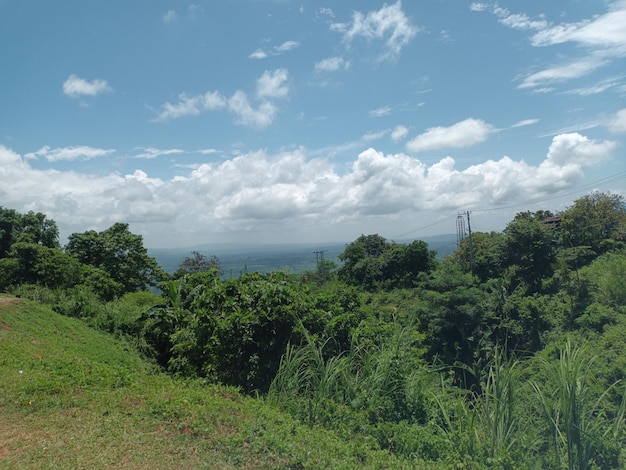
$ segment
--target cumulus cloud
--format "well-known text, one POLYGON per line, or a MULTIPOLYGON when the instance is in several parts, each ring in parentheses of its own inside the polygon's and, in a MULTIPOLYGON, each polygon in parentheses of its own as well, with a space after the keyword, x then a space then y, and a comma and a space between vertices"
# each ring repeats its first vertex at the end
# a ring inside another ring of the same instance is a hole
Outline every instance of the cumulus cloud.
POLYGON ((27 159, 43 158, 50 162, 62 161, 83 160, 105 157, 115 152, 113 149, 103 149, 86 146, 74 146, 62 148, 52 148, 49 146, 45 146, 34 152, 25 154, 24 157, 27 159))
POLYGON ((407 136, 409 131, 407 127, 402 125, 400 125, 393 129, 391 133, 391 137, 393 141, 397 142, 403 139, 407 136))
POLYGON ((369 41, 374 40, 380 40, 384 42, 386 50, 379 59, 394 59, 398 57, 402 50, 413 38, 418 33, 418 28, 412 24, 408 17, 403 13, 401 0, 391 5, 386 4, 379 10, 371 11, 365 14, 358 11, 353 12, 352 22, 347 23, 333 23, 330 29, 342 33, 344 42, 349 44, 358 38, 363 38, 369 41))
POLYGON ((71 74, 63 84, 63 93, 70 97, 91 96, 95 96, 103 93, 112 91, 112 89, 109 85, 106 80, 99 79, 95 79, 91 81, 86 80, 75 75, 71 74))
POLYGON ((256 109, 251 105, 245 93, 241 91, 236 91, 228 101, 228 108, 236 117, 236 123, 246 126, 258 128, 268 127, 273 122, 277 109, 273 103, 269 102, 263 102, 256 109))
POLYGON ((461 148, 471 146, 485 141, 495 130, 493 126, 479 119, 469 118, 447 127, 433 127, 409 141, 406 145, 407 149, 412 152, 420 152, 430 150, 445 148, 461 148))
POLYGON ((168 102, 161 106, 161 110, 152 121, 165 121, 171 119, 175 119, 188 116, 195 116, 205 111, 221 109, 227 106, 227 100, 218 92, 214 91, 198 95, 190 96, 185 93, 179 95, 179 101, 173 104, 168 102))
POLYGON ((287 83, 288 77, 288 71, 284 67, 273 71, 265 71, 257 81, 257 98, 285 98, 289 92, 289 88, 287 83))
POLYGON ((609 121, 608 126, 610 131, 616 133, 626 133, 626 107, 617 112, 613 118, 609 121))
POLYGON ((229 98, 216 91, 190 96, 184 93, 180 94, 176 103, 165 103, 152 121, 157 122, 189 116, 196 116, 207 111, 226 109, 235 115, 235 123, 251 127, 261 128, 269 126, 273 121, 278 109, 273 100, 287 97, 289 93, 288 78, 288 69, 281 68, 273 71, 265 71, 257 81, 256 98, 259 102, 256 106, 252 104, 244 91, 238 90, 229 98))
POLYGON ((617 145, 612 141, 595 141, 577 133, 555 135, 544 158, 535 165, 505 156, 460 169, 451 156, 429 165, 404 153, 389 154, 370 148, 358 154, 349 166, 339 168, 326 159, 309 157, 304 149, 271 155, 261 151, 244 154, 219 162, 200 164, 185 175, 167 179, 155 178, 140 169, 128 175, 97 176, 71 171, 43 170, 32 167, 17 152, 0 145, 0 177, 4 183, 0 189, 4 206, 23 211, 32 210, 45 212, 58 223, 63 234, 94 228, 103 229, 117 221, 130 222, 133 230, 141 232, 151 246, 198 243, 209 238, 227 240, 250 231, 268 231, 289 238, 288 229, 312 229, 329 232, 344 223, 368 223, 371 230, 393 220, 418 217, 428 211, 462 210, 468 207, 486 208, 514 203, 522 205, 527 201, 556 194, 579 185, 586 169, 600 164, 610 158, 617 145))

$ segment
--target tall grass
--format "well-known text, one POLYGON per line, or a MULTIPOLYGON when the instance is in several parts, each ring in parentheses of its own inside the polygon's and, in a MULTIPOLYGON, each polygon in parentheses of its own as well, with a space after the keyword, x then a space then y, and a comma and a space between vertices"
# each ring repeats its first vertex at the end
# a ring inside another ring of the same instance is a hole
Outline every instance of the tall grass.
POLYGON ((545 393, 545 388, 533 382, 533 387, 552 431, 552 444, 557 462, 561 465, 563 461, 569 470, 597 468, 599 459, 616 464, 619 458, 624 419, 625 397, 613 418, 608 417, 603 405, 608 393, 617 383, 610 387, 599 395, 592 386, 594 357, 589 357, 585 349, 573 347, 569 340, 561 351, 557 365, 545 364, 551 371, 556 386, 550 395, 545 393))

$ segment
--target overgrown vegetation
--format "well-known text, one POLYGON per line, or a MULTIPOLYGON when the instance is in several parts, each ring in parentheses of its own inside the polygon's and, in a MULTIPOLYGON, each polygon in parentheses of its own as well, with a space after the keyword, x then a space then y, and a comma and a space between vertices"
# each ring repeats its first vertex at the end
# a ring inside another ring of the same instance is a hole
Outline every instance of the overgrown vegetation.
MULTIPOLYGON (((146 254, 139 237, 131 234, 123 223, 101 233, 90 232, 70 237, 71 244, 61 251, 53 222, 40 215, 1 210, 0 287, 46 304, 62 315, 76 317, 123 340, 178 380, 233 386, 260 406, 282 409, 316 434, 322 427, 332 431, 335 440, 349 442, 375 457, 381 467, 472 468, 619 468, 626 465, 624 423, 626 358, 623 354, 623 339, 626 335, 626 211, 623 198, 609 193, 590 193, 559 214, 545 211, 519 213, 501 233, 477 233, 441 262, 423 241, 400 245, 376 235, 363 235, 348 245, 340 257, 343 267, 320 263, 318 270, 304 275, 244 273, 236 279, 221 279, 218 259, 193 253, 170 280, 146 254), (161 296, 143 290, 160 279, 161 296)), ((266 429, 268 436, 281 430, 266 429)))

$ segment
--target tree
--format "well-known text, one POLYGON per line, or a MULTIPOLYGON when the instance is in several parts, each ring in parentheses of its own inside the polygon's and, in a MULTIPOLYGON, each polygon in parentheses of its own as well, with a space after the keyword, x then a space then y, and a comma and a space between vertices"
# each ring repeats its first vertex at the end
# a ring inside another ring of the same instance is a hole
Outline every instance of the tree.
POLYGON ((541 281, 553 274, 553 265, 556 259, 556 245, 555 236, 551 229, 547 227, 537 218, 528 213, 517 214, 513 221, 508 224, 504 231, 505 237, 502 256, 504 263, 509 269, 512 282, 524 282, 530 292, 536 292, 541 285, 541 281))
POLYGON ((562 214, 561 221, 561 242, 564 247, 588 247, 596 253, 599 254, 607 250, 614 242, 626 242, 626 205, 623 197, 616 194, 597 192, 593 192, 576 200, 573 205, 562 214))
POLYGON ((36 244, 51 248, 59 248, 58 238, 59 232, 56 223, 52 220, 47 218, 45 214, 41 213, 35 213, 31 211, 26 214, 22 214, 12 209, 6 209, 0 206, 0 258, 11 256, 11 248, 13 244, 20 242, 36 244))
POLYGON ((217 256, 213 255, 209 258, 203 254, 197 251, 191 251, 191 257, 186 257, 179 266, 176 272, 172 276, 173 279, 178 279, 188 274, 194 274, 210 270, 215 268, 219 276, 223 272, 219 258, 217 256))
POLYGON ((482 232, 474 232, 472 235, 472 242, 473 262, 472 264, 469 242, 469 238, 465 238, 455 252, 450 256, 450 260, 458 263, 465 268, 466 271, 471 271, 483 281, 493 278, 501 276, 503 270, 502 263, 503 244, 506 237, 503 233, 492 232, 488 233, 482 232))
POLYGON ((142 237, 131 233, 127 223, 117 223, 102 232, 89 231, 70 235, 68 243, 65 248, 66 253, 72 256, 82 263, 96 267, 104 271, 119 285, 121 290, 117 295, 142 290, 151 285, 156 285, 167 276, 154 258, 148 256, 142 237))
POLYGON ((428 249, 428 245, 422 241, 415 241, 409 244, 400 244, 389 242, 378 234, 372 235, 362 235, 353 242, 347 245, 344 251, 338 257, 344 264, 339 271, 339 275, 350 283, 360 285, 368 289, 372 289, 383 284, 389 286, 410 285, 420 272, 429 272, 435 265, 435 252, 428 249))

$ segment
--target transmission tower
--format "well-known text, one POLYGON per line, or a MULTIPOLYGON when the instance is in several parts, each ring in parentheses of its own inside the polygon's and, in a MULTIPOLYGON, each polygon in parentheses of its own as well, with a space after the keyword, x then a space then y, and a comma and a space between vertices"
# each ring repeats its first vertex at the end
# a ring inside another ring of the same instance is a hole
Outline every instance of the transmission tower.
POLYGON ((457 246, 461 246, 462 241, 465 239, 466 233, 465 218, 463 214, 459 213, 457 217, 456 223, 457 231, 457 246))
POLYGON ((326 273, 325 266, 324 253, 328 250, 321 250, 319 251, 315 251, 316 258, 318 270, 321 274, 322 278, 322 282, 325 283, 326 279, 326 273))
POLYGON ((470 260, 470 269, 473 273, 474 260, 473 245, 470 218, 471 211, 466 211, 463 213, 459 212, 457 216, 457 243, 459 247, 466 236, 465 219, 467 217, 467 232, 469 240, 470 260))

